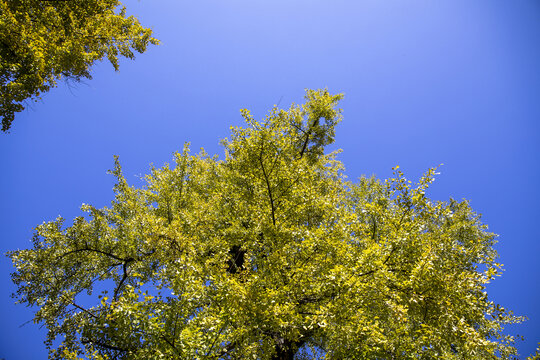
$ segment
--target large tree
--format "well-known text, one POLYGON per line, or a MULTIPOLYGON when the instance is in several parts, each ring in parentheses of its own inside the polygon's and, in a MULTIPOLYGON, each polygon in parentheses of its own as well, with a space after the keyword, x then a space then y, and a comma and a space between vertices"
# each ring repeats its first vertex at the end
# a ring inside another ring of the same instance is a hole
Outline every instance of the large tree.
POLYGON ((306 104, 285 110, 274 108, 264 120, 256 121, 247 110, 241 110, 247 126, 233 127, 230 139, 223 140, 225 158, 211 157, 203 152, 192 156, 187 147, 175 156, 175 165, 151 169, 145 188, 136 188, 127 184, 117 160, 112 172, 117 179, 112 206, 100 209, 83 204, 86 217, 78 217, 66 228, 62 218, 37 226, 32 249, 10 252, 17 271, 12 276, 18 287, 17 301, 36 307, 35 322, 46 325, 51 359, 75 359, 78 355, 98 359, 303 359, 493 359, 513 357, 512 338, 501 335, 503 324, 521 321, 488 298, 485 285, 501 272, 493 247, 495 240, 466 201, 434 202, 425 195, 436 171, 432 168, 414 185, 395 167, 395 177, 382 182, 370 177, 354 182, 346 181, 336 152, 325 153, 325 146, 333 142, 335 125, 340 121, 340 110, 335 107, 342 95, 331 95, 326 91, 307 91, 306 104))
POLYGON ((80 0, 58 1, 26 0, 0 0, 0 117, 2 121, 2 131, 6 132, 10 129, 15 113, 23 110, 25 102, 38 100, 41 94, 56 86, 58 80, 63 79, 78 81, 84 78, 91 78, 90 69, 95 62, 106 57, 118 70, 118 56, 134 58, 133 51, 144 52, 149 43, 157 44, 157 40, 152 37, 152 31, 141 26, 138 20, 132 16, 128 17, 119 0, 80 0))

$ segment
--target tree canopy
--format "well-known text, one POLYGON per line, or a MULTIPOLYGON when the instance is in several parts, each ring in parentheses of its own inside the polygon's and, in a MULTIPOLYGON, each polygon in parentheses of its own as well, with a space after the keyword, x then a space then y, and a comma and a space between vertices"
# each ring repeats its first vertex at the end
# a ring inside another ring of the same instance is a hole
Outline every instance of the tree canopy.
POLYGON ((41 94, 56 86, 58 80, 63 79, 79 81, 83 78, 91 78, 90 69, 95 62, 106 57, 118 71, 118 56, 134 58, 134 51, 143 53, 149 43, 157 44, 157 40, 152 37, 152 30, 143 27, 135 17, 126 15, 126 11, 119 0, 80 0, 58 1, 22 0, 0 0, 0 117, 2 121, 2 131, 8 131, 14 119, 15 113, 23 110, 25 102, 38 100, 41 94))
POLYGON ((392 179, 362 178, 355 182, 346 179, 343 166, 336 158, 338 152, 327 152, 324 147, 334 142, 334 131, 342 116, 337 104, 343 95, 331 95, 325 90, 307 90, 305 103, 285 110, 274 107, 262 121, 255 120, 247 109, 242 111, 246 127, 231 127, 231 137, 222 141, 225 151, 224 159, 201 152, 193 155, 187 146, 174 156, 174 164, 151 169, 141 189, 127 184, 117 158, 112 173, 116 178, 115 198, 110 207, 81 206, 86 215, 74 219, 72 225, 66 227, 62 218, 37 226, 31 249, 9 252, 17 271, 12 276, 18 287, 17 301, 38 308, 33 321, 46 325, 51 359, 75 359, 81 356, 97 359, 482 359, 513 358, 513 338, 503 335, 503 325, 522 320, 489 299, 485 286, 500 273, 501 265, 496 262, 495 238, 465 200, 431 201, 425 194, 437 171, 430 168, 416 184, 406 179, 397 166, 392 179))

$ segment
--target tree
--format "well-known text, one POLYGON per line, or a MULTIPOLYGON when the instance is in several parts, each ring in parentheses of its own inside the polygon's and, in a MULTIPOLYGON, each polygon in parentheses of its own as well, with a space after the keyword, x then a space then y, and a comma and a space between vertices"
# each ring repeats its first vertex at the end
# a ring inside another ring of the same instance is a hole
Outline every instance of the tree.
POLYGON ((157 40, 152 37, 152 30, 142 27, 138 20, 132 16, 127 17, 124 6, 120 11, 116 11, 121 4, 120 0, 81 0, 59 1, 24 0, 0 0, 0 117, 2 121, 2 131, 7 132, 10 128, 16 112, 24 110, 23 103, 30 100, 37 101, 41 94, 56 86, 58 80, 63 79, 78 81, 84 78, 91 78, 90 69, 94 63, 106 57, 118 71, 118 56, 134 58, 133 51, 144 52, 149 43, 158 44, 157 40))
POLYGON ((311 358, 348 359, 488 359, 511 358, 515 351, 512 338, 502 335, 503 324, 522 320, 487 298, 486 284, 499 274, 501 265, 496 263, 495 240, 466 201, 433 202, 424 194, 435 175, 432 168, 414 185, 396 168, 394 178, 382 182, 370 177, 355 182, 347 181, 336 152, 324 153, 325 146, 334 142, 334 130, 342 115, 336 107, 342 95, 330 95, 327 90, 307 91, 305 104, 284 110, 274 107, 265 119, 257 122, 247 110, 241 110, 247 127, 232 127, 231 139, 222 140, 226 158, 210 157, 204 151, 192 156, 187 146, 174 156, 174 167, 152 168, 142 189, 127 184, 117 158, 112 174, 116 177, 115 198, 110 207, 100 209, 87 205, 81 206, 88 216, 76 218, 71 226, 64 228, 62 218, 37 226, 32 249, 8 253, 17 269, 12 278, 18 287, 17 301, 38 308, 34 321, 47 325, 51 359, 73 359, 82 355, 97 359, 307 359, 311 358))

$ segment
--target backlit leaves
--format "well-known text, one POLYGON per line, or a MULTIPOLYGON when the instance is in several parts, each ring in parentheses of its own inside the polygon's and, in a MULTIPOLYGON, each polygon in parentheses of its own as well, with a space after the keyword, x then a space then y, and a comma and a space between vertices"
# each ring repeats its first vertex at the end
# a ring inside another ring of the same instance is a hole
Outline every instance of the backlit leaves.
POLYGON ((152 37, 152 30, 143 27, 135 17, 127 15, 119 0, 80 0, 58 1, 20 0, 0 0, 0 117, 2 121, 2 131, 9 131, 16 112, 23 111, 25 102, 38 100, 43 93, 56 86, 59 80, 79 81, 84 78, 91 78, 90 69, 96 61, 107 58, 117 71, 119 57, 134 58, 134 52, 144 53, 148 44, 158 44, 157 40, 152 37))
POLYGON ((511 337, 502 336, 502 325, 522 320, 488 299, 485 286, 500 273, 500 264, 496 263, 495 235, 489 233, 467 201, 432 202, 425 194, 437 171, 432 168, 414 184, 396 167, 392 179, 361 178, 356 182, 347 181, 335 153, 324 153, 324 147, 334 141, 334 129, 341 117, 336 105, 342 95, 331 95, 325 90, 307 91, 306 104, 284 110, 275 108, 261 121, 255 120, 246 109, 242 111, 247 127, 233 127, 230 139, 223 140, 225 158, 210 157, 204 152, 192 155, 187 146, 174 156, 174 164, 151 170, 142 189, 127 184, 117 160, 111 173, 118 179, 111 207, 99 209, 84 204, 85 216, 74 220, 73 225, 66 227, 62 218, 36 227, 33 248, 9 253, 17 269, 12 278, 18 286, 17 300, 37 308, 35 321, 46 324, 51 358, 72 359, 82 356, 98 359, 293 359, 487 359, 510 358, 515 354, 511 337))

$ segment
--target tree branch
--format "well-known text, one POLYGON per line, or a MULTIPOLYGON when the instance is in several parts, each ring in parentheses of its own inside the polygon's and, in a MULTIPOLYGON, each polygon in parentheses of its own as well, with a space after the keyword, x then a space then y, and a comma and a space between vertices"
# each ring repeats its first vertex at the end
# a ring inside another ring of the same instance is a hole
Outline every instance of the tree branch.
POLYGON ((57 259, 61 259, 71 254, 87 251, 98 253, 112 258, 121 262, 125 262, 129 259, 125 259, 117 256, 111 253, 97 249, 94 249, 87 246, 83 248, 72 250, 60 255, 57 259))
POLYGON ((78 305, 73 301, 72 300, 71 305, 72 305, 77 308, 86 313, 92 317, 96 319, 98 319, 98 316, 94 314, 88 310, 78 305))
POLYGON ((299 158, 303 158, 302 157, 304 153, 307 148, 308 142, 309 142, 309 138, 312 132, 313 127, 317 125, 319 119, 315 119, 313 122, 313 123, 306 133, 306 137, 301 151, 300 154, 299 158))
POLYGON ((168 338, 163 335, 161 337, 176 353, 180 356, 182 356, 181 352, 175 347, 174 342, 174 338, 172 344, 171 342, 168 338))
POLYGON ((122 286, 126 279, 127 279, 128 275, 127 267, 130 262, 134 261, 134 259, 132 258, 128 258, 123 264, 123 276, 121 280, 115 289, 113 299, 115 301, 117 300, 118 294, 122 286))
POLYGON ((106 349, 118 351, 127 352, 133 351, 133 349, 125 348, 112 345, 97 340, 91 339, 87 338, 89 339, 81 339, 81 344, 86 344, 91 343, 106 349))
POLYGON ((262 157, 263 152, 263 148, 261 146, 261 152, 259 158, 259 160, 263 174, 266 184, 270 202, 272 222, 274 226, 276 225, 275 214, 274 200, 273 198, 268 176, 265 169, 262 157))

